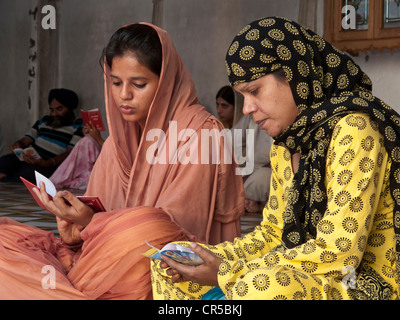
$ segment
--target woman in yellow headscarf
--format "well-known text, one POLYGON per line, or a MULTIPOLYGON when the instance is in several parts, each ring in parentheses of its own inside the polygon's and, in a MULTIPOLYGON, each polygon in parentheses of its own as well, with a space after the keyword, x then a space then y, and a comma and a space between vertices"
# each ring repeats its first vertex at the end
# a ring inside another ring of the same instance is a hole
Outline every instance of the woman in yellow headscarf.
POLYGON ((165 257, 161 264, 154 262, 152 268, 154 293, 157 299, 174 298, 199 299, 211 289, 209 285, 221 288, 220 298, 233 299, 399 299, 400 207, 400 116, 390 107, 371 93, 371 81, 349 56, 339 51, 310 30, 284 18, 271 17, 257 20, 243 28, 233 41, 226 56, 229 80, 234 89, 244 95, 243 114, 252 114, 254 121, 275 140, 271 150, 272 175, 269 199, 264 211, 261 225, 241 239, 212 246, 191 245, 193 251, 203 258, 204 263, 195 267, 181 265, 165 257))

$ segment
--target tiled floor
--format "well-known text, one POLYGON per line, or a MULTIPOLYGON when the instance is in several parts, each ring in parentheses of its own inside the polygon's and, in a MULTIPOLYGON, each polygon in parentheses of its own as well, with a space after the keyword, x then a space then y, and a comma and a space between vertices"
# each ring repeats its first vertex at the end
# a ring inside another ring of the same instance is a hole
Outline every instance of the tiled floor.
MULTIPOLYGON (((45 230, 52 231, 57 235, 58 234, 56 220, 54 215, 39 207, 23 183, 4 183, 0 182, 0 217, 8 217, 23 223, 35 226, 45 230)), ((241 220, 241 225, 242 235, 252 231, 255 226, 259 224, 262 218, 262 213, 247 213, 241 220)))
POLYGON ((0 217, 8 217, 25 224, 27 224, 38 227, 45 230, 52 231, 58 235, 56 220, 54 215, 38 206, 36 202, 23 183, 8 183, 0 182, 0 217))

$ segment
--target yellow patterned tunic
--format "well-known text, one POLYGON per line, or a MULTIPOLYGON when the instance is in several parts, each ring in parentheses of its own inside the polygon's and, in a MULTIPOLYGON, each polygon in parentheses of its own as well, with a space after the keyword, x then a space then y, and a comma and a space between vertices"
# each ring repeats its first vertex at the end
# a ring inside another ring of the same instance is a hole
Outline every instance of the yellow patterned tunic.
MULTIPOLYGON (((389 175, 391 162, 383 145, 383 138, 367 115, 358 113, 345 116, 337 123, 327 152, 325 181, 328 198, 328 208, 325 214, 317 223, 317 237, 289 250, 282 244, 281 236, 285 218, 284 211, 293 178, 290 153, 285 147, 273 146, 271 152, 272 175, 269 201, 264 209, 262 224, 243 238, 237 238, 233 243, 227 242, 214 246, 205 246, 224 259, 218 271, 218 283, 228 299, 397 299, 397 285, 395 279, 395 237, 393 225, 393 201, 389 191, 389 175), (386 288, 378 292, 374 290, 380 286, 386 288)), ((159 267, 159 263, 153 260, 152 267, 153 295, 155 299, 200 299, 210 288, 191 282, 172 284, 168 276, 159 267)), ((312 173, 320 176, 319 172, 312 173)))

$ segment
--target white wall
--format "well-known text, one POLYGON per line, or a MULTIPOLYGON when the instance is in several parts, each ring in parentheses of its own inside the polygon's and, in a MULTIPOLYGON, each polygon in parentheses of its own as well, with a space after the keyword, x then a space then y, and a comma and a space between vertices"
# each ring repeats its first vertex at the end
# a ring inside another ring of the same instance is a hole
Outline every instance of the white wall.
POLYGON ((353 58, 367 74, 370 77, 373 84, 373 94, 384 101, 398 112, 400 113, 400 49, 396 49, 394 50, 386 50, 382 52, 378 51, 368 51, 365 53, 361 53, 356 57, 353 58))
POLYGON ((169 33, 176 47, 193 78, 195 83, 200 102, 211 112, 216 114, 215 101, 215 95, 220 88, 228 83, 225 61, 225 55, 235 35, 250 22, 263 17, 277 15, 293 19, 297 19, 299 8, 299 0, 279 0, 273 1, 255 0, 164 0, 164 27, 169 33))
POLYGON ((28 118, 26 115, 28 108, 28 65, 29 51, 28 47, 29 43, 30 28, 28 14, 29 10, 28 1, 24 0, 0 0, 0 68, 2 76, 0 78, 0 124, 6 152, 8 146, 18 137, 25 132, 29 124, 28 118))
POLYGON ((102 112, 105 120, 104 91, 104 84, 103 71, 99 62, 103 50, 113 33, 119 28, 130 23, 143 21, 151 22, 153 5, 151 0, 115 0, 111 1, 87 0, 69 0, 62 3, 62 18, 60 22, 60 56, 59 85, 76 91, 80 98, 80 107, 86 109, 99 108, 102 112))

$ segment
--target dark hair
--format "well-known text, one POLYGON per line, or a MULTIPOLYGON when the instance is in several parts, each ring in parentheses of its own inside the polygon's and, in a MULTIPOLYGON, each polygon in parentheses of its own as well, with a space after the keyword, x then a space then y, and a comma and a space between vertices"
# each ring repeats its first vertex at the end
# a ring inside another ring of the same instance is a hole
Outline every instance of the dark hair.
POLYGON ((111 69, 112 65, 112 62, 115 57, 121 57, 128 52, 133 53, 140 63, 159 76, 161 72, 162 62, 162 49, 159 37, 155 29, 147 25, 139 24, 131 24, 131 25, 118 29, 112 36, 108 44, 104 49, 99 63, 103 66, 104 60, 111 69))
POLYGON ((216 98, 218 98, 220 97, 230 104, 235 105, 235 95, 232 87, 230 86, 225 86, 220 89, 219 90, 216 96, 216 98))
POLYGON ((276 80, 283 82, 286 80, 287 80, 286 73, 284 69, 282 68, 280 68, 276 70, 271 73, 275 76, 276 80))

